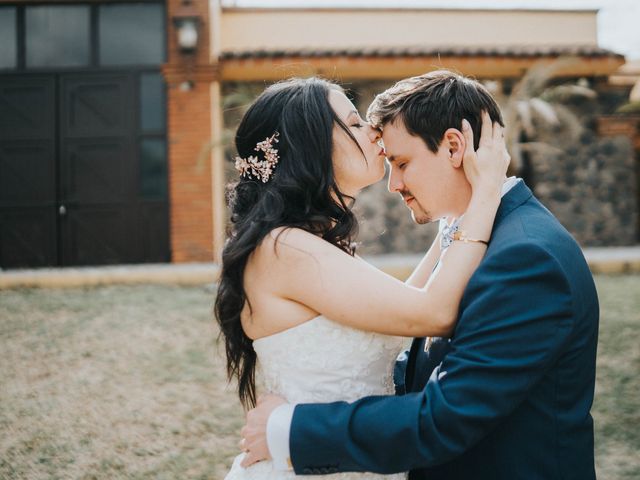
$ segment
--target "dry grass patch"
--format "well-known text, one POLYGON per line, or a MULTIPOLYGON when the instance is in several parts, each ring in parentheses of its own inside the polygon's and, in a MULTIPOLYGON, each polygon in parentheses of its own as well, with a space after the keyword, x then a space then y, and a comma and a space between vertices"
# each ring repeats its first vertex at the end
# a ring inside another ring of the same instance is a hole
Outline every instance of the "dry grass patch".
MULTIPOLYGON (((0 291, 0 479, 222 479, 234 456, 243 416, 234 391, 226 386, 222 353, 216 345, 217 332, 211 314, 214 293, 211 288, 155 286, 115 286, 90 289, 0 291)), ((602 306, 602 319, 599 350, 597 395, 595 407, 598 476, 608 480, 640 478, 640 461, 636 454, 640 449, 640 378, 640 276, 607 277, 597 277, 602 306)))
POLYGON ((28 290, 16 292, 0 292, 0 343, 2 392, 0 396, 0 424, 4 433, 0 442, 0 478, 223 478, 227 460, 235 451, 234 438, 241 425, 241 414, 223 380, 221 360, 214 345, 217 332, 211 319, 212 289, 146 286, 75 290, 28 290))

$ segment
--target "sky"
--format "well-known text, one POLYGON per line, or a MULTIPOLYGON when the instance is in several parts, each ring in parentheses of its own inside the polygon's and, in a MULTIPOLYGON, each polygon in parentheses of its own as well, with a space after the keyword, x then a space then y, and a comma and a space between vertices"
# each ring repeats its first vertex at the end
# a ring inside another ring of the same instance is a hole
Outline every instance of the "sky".
POLYGON ((307 6, 312 7, 392 7, 479 8, 493 8, 497 9, 510 8, 562 9, 599 9, 598 18, 598 41, 600 46, 625 55, 628 60, 640 60, 640 0, 450 0, 446 1, 440 0, 221 0, 224 6, 279 7, 307 6))

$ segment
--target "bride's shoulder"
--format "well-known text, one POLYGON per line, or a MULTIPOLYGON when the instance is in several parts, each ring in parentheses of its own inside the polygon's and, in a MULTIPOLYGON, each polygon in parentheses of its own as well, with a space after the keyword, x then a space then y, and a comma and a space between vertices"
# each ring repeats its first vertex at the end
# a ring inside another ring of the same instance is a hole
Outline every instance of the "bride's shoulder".
POLYGON ((314 234, 300 228, 286 227, 279 227, 269 232, 255 250, 251 259, 265 268, 276 266, 288 269, 304 269, 312 265, 318 268, 318 263, 324 264, 330 260, 341 261, 347 258, 354 259, 342 250, 331 243, 314 234))
POLYGON ((341 258, 348 255, 342 250, 318 236, 300 228, 284 227, 279 227, 268 233, 254 251, 252 260, 266 267, 265 261, 272 266, 277 265, 286 268, 306 268, 312 263, 317 266, 318 261, 341 258))
POLYGON ((328 243, 320 237, 300 228, 290 227, 279 227, 270 231, 261 242, 256 249, 257 255, 275 255, 296 256, 302 253, 311 253, 327 247, 328 243))

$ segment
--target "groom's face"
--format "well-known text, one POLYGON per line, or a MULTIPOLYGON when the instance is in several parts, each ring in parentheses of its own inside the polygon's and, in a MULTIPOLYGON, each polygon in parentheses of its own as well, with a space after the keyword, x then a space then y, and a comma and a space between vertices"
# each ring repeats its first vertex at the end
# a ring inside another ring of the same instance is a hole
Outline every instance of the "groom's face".
POLYGON ((464 210, 470 196, 470 188, 460 164, 455 162, 451 155, 450 145, 445 141, 441 142, 439 149, 435 153, 428 149, 425 143, 419 136, 411 135, 406 129, 401 118, 384 126, 382 135, 388 163, 390 168, 388 188, 391 193, 399 193, 410 210, 415 223, 424 224, 448 216, 459 216, 464 210))

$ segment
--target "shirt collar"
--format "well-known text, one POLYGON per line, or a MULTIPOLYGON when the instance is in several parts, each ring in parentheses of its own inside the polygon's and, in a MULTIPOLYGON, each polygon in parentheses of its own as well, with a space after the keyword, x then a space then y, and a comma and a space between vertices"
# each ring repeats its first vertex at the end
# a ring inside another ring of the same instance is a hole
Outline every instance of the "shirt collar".
MULTIPOLYGON (((522 181, 522 179, 514 176, 507 178, 503 184, 501 193, 501 197, 503 197, 517 184, 522 181)), ((442 231, 442 229, 447 223, 445 218, 441 218, 439 226, 439 231, 442 231)), ((458 219, 458 222, 464 215, 463 213, 458 219)))
POLYGON ((522 179, 514 176, 507 178, 503 185, 501 195, 503 198, 518 182, 522 181, 522 179))

